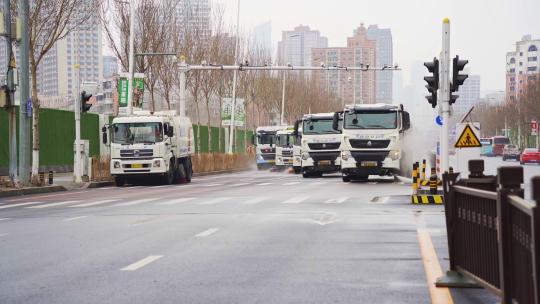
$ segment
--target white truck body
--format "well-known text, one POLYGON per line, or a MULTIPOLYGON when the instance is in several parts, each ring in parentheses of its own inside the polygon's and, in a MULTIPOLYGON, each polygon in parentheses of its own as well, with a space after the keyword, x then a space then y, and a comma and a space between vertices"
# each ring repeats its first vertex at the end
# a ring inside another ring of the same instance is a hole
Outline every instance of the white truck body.
POLYGON ((284 129, 286 127, 280 126, 261 126, 256 129, 255 145, 256 143, 256 161, 258 169, 261 169, 271 167, 275 165, 276 153, 276 135, 277 131, 284 129))
POLYGON ((334 113, 318 113, 304 115, 302 121, 302 130, 303 130, 301 147, 302 151, 301 163, 302 171, 304 177, 315 176, 320 176, 324 173, 328 173, 339 172, 341 163, 340 150, 342 139, 341 130, 338 125, 338 130, 333 130, 333 125, 334 113))
POLYGON ((371 175, 392 175, 400 172, 405 167, 402 165, 405 131, 410 128, 410 120, 409 113, 405 111, 402 106, 383 104, 373 104, 369 105, 362 105, 346 106, 343 115, 343 126, 341 146, 341 171, 345 182, 355 179, 365 180, 371 175))
POLYGON ((192 174, 191 156, 193 152, 193 144, 194 136, 190 118, 176 115, 174 111, 157 112, 152 114, 146 111, 139 111, 132 115, 114 118, 112 123, 109 127, 111 138, 111 155, 110 170, 118 185, 122 185, 127 180, 142 177, 162 178, 164 182, 169 183, 182 179, 190 181, 192 174))
POLYGON ((276 136, 276 158, 275 163, 278 168, 284 168, 293 165, 293 144, 294 140, 293 131, 292 127, 283 130, 277 131, 276 136))
MULTIPOLYGON (((301 173, 302 165, 302 146, 301 142, 302 138, 302 127, 300 126, 295 125, 295 128, 297 128, 296 132, 293 132, 294 137, 293 148, 293 167, 294 171, 296 174, 301 173)), ((301 123, 301 120, 298 122, 301 123)))

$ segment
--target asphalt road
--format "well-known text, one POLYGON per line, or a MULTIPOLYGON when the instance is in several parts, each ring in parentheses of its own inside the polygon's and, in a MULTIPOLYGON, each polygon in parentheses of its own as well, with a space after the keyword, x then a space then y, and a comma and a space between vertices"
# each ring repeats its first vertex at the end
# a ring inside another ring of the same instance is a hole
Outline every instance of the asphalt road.
MULTIPOLYGON (((372 181, 365 183, 343 183, 338 175, 311 180, 285 173, 251 171, 198 178, 188 185, 117 187, 73 191, 0 200, 0 303, 384 303, 431 303, 432 282, 428 282, 430 275, 447 270, 448 258, 443 210, 442 206, 414 206, 409 204, 410 186, 390 181, 372 181), (433 248, 437 258, 429 260, 425 248, 433 248), (426 262, 436 266, 431 270, 425 267, 426 262), (422 244, 420 234, 428 238, 422 244)), ((495 299, 483 290, 452 290, 453 303, 496 303, 495 299)))

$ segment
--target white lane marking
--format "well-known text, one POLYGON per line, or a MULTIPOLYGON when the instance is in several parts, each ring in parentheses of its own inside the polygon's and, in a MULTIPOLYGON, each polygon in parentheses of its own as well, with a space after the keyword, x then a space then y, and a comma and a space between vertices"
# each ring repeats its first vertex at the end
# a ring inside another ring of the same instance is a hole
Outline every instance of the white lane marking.
POLYGON ((121 269, 121 271, 134 271, 139 269, 163 257, 162 255, 152 255, 147 257, 129 265, 121 269))
POLYGON ((322 226, 323 226, 334 223, 336 220, 336 213, 324 213, 326 214, 322 215, 320 219, 314 222, 316 223, 322 226))
POLYGON ((270 197, 257 197, 250 199, 243 202, 243 204, 256 204, 261 202, 269 198, 270 197))
POLYGON ((104 190, 117 189, 117 187, 104 187, 102 188, 98 188, 98 190, 104 190))
POLYGON ((308 185, 310 185, 314 186, 319 185, 323 185, 329 183, 325 181, 326 182, 313 182, 308 185))
POLYGON ((231 187, 243 186, 251 184, 252 183, 239 183, 235 184, 232 184, 231 187))
POLYGON ((0 233, 0 237, 3 237, 8 235, 8 233, 0 233))
POLYGON ((72 201, 67 201, 55 203, 45 204, 36 206, 24 207, 26 208, 39 209, 52 207, 66 205, 74 203, 77 203, 81 201, 75 200, 72 201))
MULTIPOLYGON (((85 193, 90 191, 88 190, 84 190, 82 191, 67 191, 63 193, 46 195, 42 195, 33 197, 30 199, 37 199, 49 197, 63 196, 66 195, 80 194, 85 193)), ((8 202, 12 202, 26 200, 29 198, 19 198, 21 199, 16 199, 8 200, 8 202)))
POLYGON ((331 204, 340 204, 344 202, 350 198, 348 197, 341 197, 339 198, 332 198, 325 201, 324 203, 331 204))
POLYGON ((299 182, 290 182, 288 183, 282 184, 286 186, 291 185, 295 185, 301 183, 299 182))
POLYGON ((152 186, 151 189, 157 189, 167 187, 170 185, 161 185, 159 186, 152 186))
POLYGON ((4 221, 11 220, 11 218, 0 218, 0 221, 4 221))
POLYGON ((67 222, 68 222, 77 220, 89 217, 87 216, 77 216, 79 217, 74 217, 65 219, 62 221, 67 222))
POLYGON ((224 184, 222 183, 216 183, 212 184, 203 184, 199 186, 205 187, 209 187, 220 186, 224 184))
POLYGON ((100 205, 112 202, 118 201, 121 199, 110 199, 106 200, 100 200, 88 203, 81 204, 70 206, 68 207, 72 208, 76 208, 89 207, 93 206, 100 205))
POLYGON ((224 201, 232 199, 232 197, 218 197, 220 198, 216 198, 205 201, 198 203, 201 205, 210 205, 220 203, 224 201))
POLYGON ((221 229, 218 228, 210 228, 194 236, 196 237, 206 237, 211 235, 215 233, 221 229))
POLYGON ((157 200, 160 198, 149 198, 147 199, 142 199, 128 202, 120 203, 111 206, 115 207, 124 206, 130 206, 145 203, 157 200))
POLYGON ((303 197, 294 197, 289 199, 282 202, 282 204, 292 204, 299 203, 303 201, 308 199, 310 197, 301 196, 303 197))
POLYGON ((271 185, 274 183, 260 183, 255 185, 259 186, 264 186, 271 185))
POLYGON ((158 205, 170 205, 182 203, 190 201, 196 199, 192 197, 187 197, 189 198, 182 198, 168 201, 157 204, 158 205))
POLYGON ((28 202, 24 203, 12 204, 3 205, 5 206, 0 206, 0 209, 3 209, 17 207, 25 206, 38 204, 42 204, 44 202, 28 202))

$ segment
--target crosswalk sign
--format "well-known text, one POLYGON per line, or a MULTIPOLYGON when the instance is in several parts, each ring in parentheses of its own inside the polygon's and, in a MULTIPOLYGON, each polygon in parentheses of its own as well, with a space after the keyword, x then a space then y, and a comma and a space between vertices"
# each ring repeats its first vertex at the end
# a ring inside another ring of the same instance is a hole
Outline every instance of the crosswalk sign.
POLYGON ((459 137, 455 145, 456 148, 476 148, 481 147, 481 145, 480 141, 474 132, 469 124, 466 125, 466 126, 459 137))

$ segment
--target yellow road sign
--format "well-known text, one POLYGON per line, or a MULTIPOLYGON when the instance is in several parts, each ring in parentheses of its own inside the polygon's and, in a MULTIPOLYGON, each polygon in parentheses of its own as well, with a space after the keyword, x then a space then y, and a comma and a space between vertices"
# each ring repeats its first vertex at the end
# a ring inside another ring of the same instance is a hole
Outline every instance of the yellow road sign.
POLYGON ((481 147, 481 144, 478 138, 475 134, 470 125, 467 125, 459 137, 455 145, 456 148, 474 148, 481 147))

